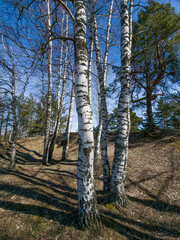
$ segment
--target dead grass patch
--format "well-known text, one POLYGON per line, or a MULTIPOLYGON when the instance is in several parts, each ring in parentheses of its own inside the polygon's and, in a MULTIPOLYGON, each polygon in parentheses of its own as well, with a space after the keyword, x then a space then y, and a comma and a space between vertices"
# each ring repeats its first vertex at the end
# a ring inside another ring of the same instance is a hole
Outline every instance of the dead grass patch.
MULTIPOLYGON (((77 220, 77 191, 76 174, 78 149, 77 140, 77 134, 71 134, 71 143, 67 160, 61 160, 62 147, 61 143, 63 136, 58 137, 52 163, 49 167, 41 165, 43 146, 43 138, 31 138, 21 139, 18 141, 17 158, 17 165, 15 170, 11 171, 8 169, 9 161, 9 151, 1 152, 0 165, 0 239, 9 240, 51 240, 72 239, 79 240, 102 239, 125 240, 130 239, 175 240, 180 238, 179 221, 180 223, 180 172, 179 131, 170 132, 162 132, 159 138, 154 139, 146 138, 140 133, 132 134, 130 140, 129 156, 126 181, 126 188, 129 200, 128 206, 120 211, 110 207, 106 202, 106 198, 102 193, 103 184, 102 177, 102 169, 100 160, 95 173, 95 186, 97 194, 97 199, 102 221, 102 228, 98 234, 93 233, 89 231, 82 231, 78 229, 77 220)), ((111 164, 113 159, 114 149, 114 136, 111 132, 109 139, 108 154, 111 164)))

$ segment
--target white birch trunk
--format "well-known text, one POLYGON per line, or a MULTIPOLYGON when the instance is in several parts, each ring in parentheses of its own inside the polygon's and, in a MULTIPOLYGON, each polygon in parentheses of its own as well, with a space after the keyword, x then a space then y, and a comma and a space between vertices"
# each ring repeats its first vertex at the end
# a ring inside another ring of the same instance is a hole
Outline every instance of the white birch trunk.
POLYGON ((111 183, 111 189, 112 199, 116 207, 120 207, 124 206, 127 202, 127 198, 125 192, 124 185, 125 173, 125 169, 127 158, 128 147, 129 129, 129 114, 130 92, 130 55, 129 32, 129 23, 128 4, 127 0, 121 0, 121 92, 119 100, 118 109, 118 115, 117 134, 115 144, 115 151, 112 170, 111 183))
POLYGON ((62 64, 63 52, 63 48, 64 44, 62 42, 61 45, 60 54, 59 65, 60 63, 59 68, 59 77, 58 75, 59 78, 58 85, 57 100, 57 108, 59 111, 60 105, 60 92, 61 86, 62 72, 62 64))
POLYGON ((133 54, 131 53, 132 51, 132 14, 133 4, 133 0, 130 0, 129 13, 129 36, 130 40, 129 38, 130 50, 130 54, 133 54))
POLYGON ((98 104, 99 120, 99 124, 97 132, 95 145, 94 158, 94 167, 97 167, 99 158, 100 147, 100 143, 102 130, 102 116, 100 102, 100 100, 99 85, 97 81, 97 86, 98 100, 98 104))
MULTIPOLYGON (((131 74, 131 64, 132 48, 132 14, 133 4, 133 0, 130 0, 129 11, 129 46, 130 50, 129 48, 130 52, 130 74, 131 74)), ((128 110, 128 131, 129 131, 128 135, 130 134, 131 126, 130 111, 130 107, 128 110)), ((127 148, 126 155, 126 159, 129 157, 128 156, 128 146, 127 148)), ((127 167, 127 159, 126 161, 125 165, 125 169, 127 167)), ((131 79, 131 75, 130 75, 130 79, 131 79)))
POLYGON ((47 106, 46 123, 45 135, 44 144, 43 163, 45 165, 47 165, 48 161, 49 142, 51 116, 52 94, 52 49, 51 32, 51 21, 50 4, 50 0, 47 0, 47 9, 48 17, 47 15, 48 29, 49 38, 48 45, 48 89, 47 102, 47 106))
MULTIPOLYGON (((53 137, 52 137, 49 149, 49 161, 51 161, 53 152, 54 150, 55 145, 58 131, 61 123, 61 117, 63 109, 63 104, 65 95, 66 81, 66 77, 68 64, 67 60, 68 50, 68 43, 66 42, 65 52, 64 61, 64 67, 63 80, 62 78, 63 84, 62 89, 61 98, 58 110, 56 122, 55 128, 54 130, 53 137)), ((68 35, 68 16, 66 13, 66 38, 68 35)))
POLYGON ((87 52, 86 31, 86 12, 85 5, 83 0, 74 0, 75 12, 74 35, 75 33, 75 95, 78 118, 79 149, 78 158, 77 178, 78 188, 78 208, 79 224, 80 228, 91 228, 96 231, 99 227, 99 214, 96 207, 96 201, 94 187, 94 169, 93 165, 94 161, 94 146, 93 131, 92 114, 91 107, 89 102, 88 89, 88 56, 87 52))
POLYGON ((66 159, 67 155, 67 152, 69 148, 69 144, 70 134, 72 119, 74 106, 75 95, 74 90, 74 84, 75 80, 74 71, 73 73, 72 86, 71 95, 70 106, 69 110, 69 114, 67 123, 66 130, 64 138, 63 150, 62 155, 62 159, 66 159))
POLYGON ((108 116, 106 100, 106 91, 105 86, 107 65, 107 61, 109 46, 109 34, 111 23, 112 8, 113 4, 113 0, 111 2, 108 21, 107 35, 106 38, 106 46, 103 64, 102 66, 101 61, 101 56, 98 38, 98 31, 96 17, 95 15, 93 5, 92 8, 92 15, 94 31, 94 40, 96 57, 96 61, 98 76, 100 88, 100 96, 102 119, 102 125, 101 144, 101 157, 103 168, 103 173, 104 187, 103 189, 104 193, 108 193, 110 190, 110 168, 108 159, 107 154, 107 144, 108 124, 108 116))
POLYGON ((88 88, 89 100, 91 107, 92 110, 92 92, 91 87, 92 73, 91 75, 92 68, 92 64, 93 48, 93 41, 92 32, 92 28, 91 26, 90 39, 90 45, 88 57, 89 61, 88 62, 88 77, 89 75, 88 80, 88 88))
POLYGON ((11 139, 12 143, 11 152, 10 167, 12 170, 15 166, 16 162, 16 148, 17 142, 16 144, 17 136, 17 124, 16 107, 16 97, 15 86, 16 82, 15 77, 15 68, 13 56, 12 54, 12 62, 13 66, 12 71, 12 94, 11 92, 12 96, 12 106, 13 122, 12 135, 11 139))
POLYGON ((103 66, 104 78, 104 82, 106 81, 107 69, 107 64, 109 49, 109 40, 110 34, 111 22, 113 7, 113 1, 115 0, 111 0, 109 12, 108 21, 107 29, 106 38, 105 53, 104 52, 103 66))

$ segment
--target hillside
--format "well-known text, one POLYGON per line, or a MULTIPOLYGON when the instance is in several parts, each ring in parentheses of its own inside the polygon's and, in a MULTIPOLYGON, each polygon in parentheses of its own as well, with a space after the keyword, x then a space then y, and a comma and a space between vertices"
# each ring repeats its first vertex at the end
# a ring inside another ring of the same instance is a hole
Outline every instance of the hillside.
MULTIPOLYGON (((180 239, 180 141, 180 131, 166 131, 164 130, 152 138, 141 133, 135 133, 130 136, 129 158, 128 162, 126 182, 126 186, 129 202, 128 206, 119 211, 115 209, 107 203, 107 198, 102 195, 102 169, 100 161, 95 173, 95 184, 97 195, 98 206, 100 210, 102 221, 102 229, 98 234, 79 230, 77 224, 77 193, 76 174, 78 142, 77 134, 71 134, 71 144, 67 160, 60 161, 62 148, 61 143, 63 136, 59 136, 57 142, 53 158, 52 164, 48 166, 43 166, 41 162, 43 146, 43 137, 37 138, 27 138, 18 140, 17 161, 16 170, 8 170, 9 160, 9 150, 5 148, 5 144, 1 142, 0 163, 0 240, 27 240, 65 240, 73 239, 78 240, 102 239, 123 240, 150 239, 155 240, 159 239, 173 240, 180 239)), ((111 163, 113 159, 114 145, 114 134, 109 134, 108 152, 111 163)))

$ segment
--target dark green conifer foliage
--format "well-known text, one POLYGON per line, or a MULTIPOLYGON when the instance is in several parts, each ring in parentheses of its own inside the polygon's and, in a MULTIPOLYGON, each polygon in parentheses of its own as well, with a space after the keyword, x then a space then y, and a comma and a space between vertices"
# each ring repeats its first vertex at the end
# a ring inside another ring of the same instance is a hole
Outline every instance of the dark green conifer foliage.
MULTIPOLYGON (((132 109, 130 109, 131 126, 131 132, 133 132, 138 130, 140 125, 142 122, 142 118, 138 117, 135 112, 134 113, 132 109)), ((115 108, 112 113, 110 113, 108 117, 109 119, 108 124, 110 132, 111 131, 116 131, 117 129, 117 108, 115 108)))
POLYGON ((152 107, 153 101, 157 99, 159 95, 164 95, 168 81, 170 81, 174 83, 177 78, 178 60, 178 46, 180 43, 178 30, 180 27, 179 25, 180 17, 171 6, 170 3, 166 4, 161 4, 154 1, 149 1, 149 5, 144 9, 139 12, 138 21, 133 23, 133 37, 132 70, 132 92, 134 96, 133 103, 137 103, 141 102, 146 104, 147 114, 147 128, 150 129, 155 126, 154 117, 152 107))
POLYGON ((180 92, 177 94, 172 94, 174 95, 167 97, 169 98, 164 98, 162 97, 158 102, 158 103, 155 114, 155 119, 157 123, 157 125, 161 128, 168 128, 179 129, 180 127, 180 92))

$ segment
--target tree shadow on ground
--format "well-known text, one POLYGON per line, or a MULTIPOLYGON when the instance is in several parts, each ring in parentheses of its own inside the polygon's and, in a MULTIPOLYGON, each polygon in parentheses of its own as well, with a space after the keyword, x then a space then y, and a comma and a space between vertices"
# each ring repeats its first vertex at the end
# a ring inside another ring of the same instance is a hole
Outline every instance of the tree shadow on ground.
MULTIPOLYGON (((172 184, 177 175, 178 171, 176 164, 176 159, 172 156, 170 151, 169 164, 169 169, 163 171, 155 174, 148 173, 148 176, 142 175, 140 179, 132 179, 132 177, 127 177, 126 188, 130 194, 132 187, 133 189, 133 193, 143 192, 142 199, 138 197, 134 196, 127 196, 130 201, 130 210, 124 211, 123 209, 117 214, 116 212, 108 210, 102 210, 103 215, 102 218, 102 223, 107 227, 132 240, 137 239, 152 239, 156 240, 161 239, 169 239, 167 238, 176 239, 180 237, 180 233, 176 225, 179 223, 170 224, 171 220, 171 216, 177 216, 177 214, 180 214, 180 206, 171 203, 163 200, 162 196, 168 189, 172 184), (141 218, 133 219, 131 215, 129 215, 129 211, 131 211, 131 205, 132 208, 143 209, 144 213, 139 214, 141 214, 141 218), (155 191, 148 187, 150 181, 157 183, 155 191), (149 218, 148 223, 145 216, 149 214, 153 214, 154 218, 149 218), (169 222, 165 222, 165 220, 159 216, 165 216, 169 218, 169 222), (162 215, 167 213, 169 215, 162 215), (143 215, 144 214, 144 220, 143 215)), ((111 201, 110 195, 104 196, 102 191, 97 191, 97 200, 99 205, 105 205, 110 203, 111 201)), ((102 178, 98 178, 98 180, 103 180, 102 178)), ((109 205, 107 205, 107 209, 109 205)))
MULTIPOLYGON (((41 164, 42 162, 42 160, 40 159, 34 158, 31 154, 22 152, 20 150, 16 150, 16 162, 17 164, 26 165, 32 165, 41 164)), ((1 155, 0 153, 0 157, 4 160, 10 162, 11 156, 11 155, 8 151, 6 155, 1 155)))
POLYGON ((42 160, 40 159, 34 158, 31 154, 22 152, 18 150, 16 150, 16 162, 17 164, 30 165, 41 164, 42 162, 42 160))
POLYGON ((40 170, 39 173, 42 173, 54 175, 54 173, 57 173, 58 176, 64 176, 72 178, 77 179, 77 174, 75 174, 69 171, 63 170, 49 169, 51 168, 47 169, 46 167, 46 170, 40 170))
POLYGON ((42 158, 42 155, 37 152, 37 151, 29 149, 25 147, 18 143, 17 145, 21 148, 26 151, 31 152, 37 156, 42 158))
POLYGON ((149 232, 154 232, 162 234, 165 236, 176 237, 180 236, 180 231, 178 231, 174 229, 171 230, 169 229, 165 226, 165 227, 160 224, 154 224, 152 221, 151 225, 147 223, 143 223, 139 221, 137 221, 131 218, 127 218, 120 215, 120 214, 118 215, 111 212, 105 212, 104 210, 103 214, 105 214, 109 217, 113 218, 113 220, 117 219, 124 223, 128 223, 128 224, 133 226, 136 227, 140 227, 140 228, 149 232))
POLYGON ((166 227, 156 224, 145 224, 141 222, 136 221, 132 219, 128 218, 121 217, 120 215, 109 213, 111 212, 106 212, 104 211, 102 217, 101 215, 102 222, 106 227, 114 230, 115 231, 131 240, 140 240, 144 239, 148 240, 150 239, 154 240, 158 240, 169 237, 178 237, 180 236, 180 232, 179 232, 175 230, 171 230, 166 227), (154 236, 152 235, 156 235, 159 237, 154 236))
POLYGON ((27 204, 17 203, 9 201, 0 201, 0 207, 7 210, 10 210, 26 214, 33 214, 31 215, 42 217, 51 220, 56 221, 64 225, 71 226, 75 226, 73 227, 78 228, 77 215, 77 211, 74 207, 72 212, 72 208, 68 207, 68 212, 65 212, 63 208, 61 209, 63 210, 56 210, 49 208, 45 207, 37 206, 33 204, 27 204))
POLYGON ((76 228, 78 227, 77 222, 77 192, 75 188, 72 188, 67 185, 64 180, 63 184, 58 184, 52 181, 44 179, 39 177, 33 176, 14 170, 10 171, 1 169, 0 174, 6 174, 15 176, 27 183, 22 186, 15 185, 11 184, 0 184, 0 189, 7 197, 7 194, 15 196, 20 199, 24 198, 23 203, 19 202, 10 201, 5 199, 5 201, 1 200, 0 203, 0 207, 4 209, 20 212, 26 214, 30 214, 52 220, 57 221, 62 224, 67 226, 72 225, 76 228), (41 202, 41 206, 36 205, 36 201, 41 202), (24 200, 26 202, 24 205, 24 200))
POLYGON ((177 128, 177 130, 172 130, 158 129, 158 133, 156 137, 151 136, 146 134, 146 131, 142 131, 131 133, 130 132, 129 141, 129 148, 133 148, 140 147, 144 145, 144 143, 148 143, 153 141, 157 144, 166 144, 171 143, 176 141, 179 136, 180 138, 180 132, 177 128))
POLYGON ((176 205, 173 205, 160 200, 141 199, 140 199, 133 197, 130 196, 128 197, 130 201, 136 202, 145 206, 153 208, 158 211, 164 212, 175 213, 180 214, 180 207, 176 205))

